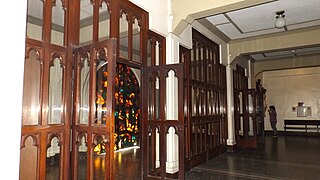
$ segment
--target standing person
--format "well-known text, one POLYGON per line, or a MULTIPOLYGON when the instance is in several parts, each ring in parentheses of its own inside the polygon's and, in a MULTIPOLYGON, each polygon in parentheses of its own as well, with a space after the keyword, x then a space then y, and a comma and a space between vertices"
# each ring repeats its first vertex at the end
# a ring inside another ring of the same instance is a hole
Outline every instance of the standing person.
POLYGON ((270 123, 273 130, 273 137, 277 137, 277 130, 276 126, 277 122, 277 114, 275 106, 271 105, 273 106, 269 106, 268 113, 269 111, 270 123))

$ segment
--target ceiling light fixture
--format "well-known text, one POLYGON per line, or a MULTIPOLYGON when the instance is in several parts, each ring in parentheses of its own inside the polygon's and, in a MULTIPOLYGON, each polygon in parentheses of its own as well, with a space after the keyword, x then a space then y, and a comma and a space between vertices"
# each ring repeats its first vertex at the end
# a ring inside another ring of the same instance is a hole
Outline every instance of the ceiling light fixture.
POLYGON ((276 12, 276 21, 274 23, 275 27, 279 29, 285 27, 286 25, 286 20, 284 19, 285 15, 284 16, 285 11, 283 10, 284 11, 280 11, 276 12))

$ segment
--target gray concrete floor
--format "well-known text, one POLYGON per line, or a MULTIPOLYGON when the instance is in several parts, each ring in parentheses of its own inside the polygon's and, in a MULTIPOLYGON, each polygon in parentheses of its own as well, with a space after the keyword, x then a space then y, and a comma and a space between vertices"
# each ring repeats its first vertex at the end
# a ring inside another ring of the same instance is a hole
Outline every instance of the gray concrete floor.
POLYGON ((260 142, 257 149, 238 149, 234 152, 227 152, 216 157, 203 164, 195 167, 186 173, 186 180, 226 180, 263 179, 267 179, 276 180, 281 179, 288 180, 286 179, 295 180, 320 180, 320 138, 316 137, 292 136, 280 136, 277 138, 266 136, 262 142, 260 142))

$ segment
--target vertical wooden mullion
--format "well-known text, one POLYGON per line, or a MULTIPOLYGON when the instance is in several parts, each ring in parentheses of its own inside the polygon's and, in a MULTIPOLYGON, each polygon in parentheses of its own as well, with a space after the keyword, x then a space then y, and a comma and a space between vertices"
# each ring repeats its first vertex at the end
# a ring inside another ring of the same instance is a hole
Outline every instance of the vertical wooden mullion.
POLYGON ((191 153, 191 143, 192 129, 191 113, 192 109, 191 98, 191 77, 190 79, 191 69, 190 67, 191 63, 191 50, 188 50, 187 54, 188 52, 187 60, 185 61, 187 69, 186 67, 185 72, 189 73, 188 74, 187 76, 185 73, 186 79, 186 83, 187 93, 185 96, 187 97, 186 102, 187 100, 187 110, 188 108, 187 115, 187 122, 185 122, 187 126, 187 134, 186 138, 188 138, 185 140, 187 149, 186 154, 189 160, 190 159, 191 153))
POLYGON ((145 137, 141 139, 142 143, 141 145, 142 149, 141 158, 141 179, 145 179, 149 174, 149 168, 148 164, 149 160, 148 152, 150 152, 149 149, 150 149, 149 142, 148 133, 149 135, 149 123, 150 121, 148 115, 148 108, 150 108, 149 99, 149 95, 150 91, 149 86, 150 81, 149 78, 149 71, 146 70, 148 69, 143 69, 142 73, 142 77, 141 79, 143 80, 141 92, 143 94, 148 94, 148 98, 147 96, 142 96, 142 104, 145 106, 142 106, 142 118, 145 119, 145 123, 141 123, 141 130, 142 128, 141 134, 143 135, 147 135, 147 136, 143 136, 141 137, 145 137), (148 155, 146 157, 142 156, 144 155, 148 155))
POLYGON ((160 97, 160 105, 159 107, 161 124, 160 129, 161 134, 160 135, 160 153, 161 151, 160 156, 161 163, 160 161, 161 173, 161 177, 164 178, 166 177, 166 135, 167 130, 165 129, 167 128, 165 125, 166 118, 165 114, 166 102, 166 82, 167 72, 163 71, 161 71, 159 75, 160 75, 160 97))
POLYGON ((159 105, 160 119, 161 121, 165 121, 166 119, 165 112, 166 114, 165 110, 166 106, 166 80, 167 72, 163 71, 160 71, 159 74, 160 78, 159 76, 160 83, 159 92, 160 90, 159 94, 159 98, 160 96, 159 101, 160 101, 159 105))
POLYGON ((43 20, 44 18, 43 25, 43 34, 42 38, 43 36, 43 41, 47 43, 50 43, 51 39, 51 23, 52 11, 53 1, 51 0, 48 0, 44 1, 44 6, 45 8, 43 12, 44 17, 43 20))
POLYGON ((114 137, 115 119, 114 115, 115 109, 115 96, 114 98, 115 90, 115 78, 114 78, 116 74, 116 55, 115 53, 117 48, 116 43, 116 41, 108 41, 108 50, 107 54, 108 60, 108 72, 109 76, 107 78, 108 85, 107 88, 107 97, 106 102, 108 102, 106 106, 106 109, 107 119, 109 123, 106 123, 106 132, 109 137, 108 138, 109 148, 110 149, 106 148, 106 152, 109 156, 110 157, 106 157, 105 168, 106 175, 106 179, 113 179, 114 171, 113 173, 114 152, 114 137))
POLYGON ((73 180, 77 180, 78 178, 78 155, 79 157, 78 150, 78 145, 76 143, 77 139, 76 138, 78 134, 76 130, 73 127, 72 132, 73 136, 72 137, 72 148, 73 150, 71 154, 71 175, 70 173, 71 177, 69 177, 73 180))
MULTIPOLYGON (((71 178, 69 173, 70 169, 70 140, 71 132, 70 134, 71 129, 72 113, 71 114, 72 108, 72 101, 73 103, 72 94, 72 83, 70 83, 72 78, 73 66, 73 51, 71 47, 68 47, 66 53, 65 58, 66 56, 65 62, 66 66, 65 67, 66 71, 64 71, 64 76, 65 74, 64 81, 64 87, 65 93, 63 93, 64 101, 64 137, 65 135, 64 142, 64 166, 62 167, 64 172, 63 177, 63 179, 71 178)), ((66 34, 65 32, 64 35, 66 34)))
POLYGON ((93 140, 92 142, 93 138, 93 134, 91 129, 89 128, 87 132, 87 172, 86 176, 87 175, 86 179, 91 180, 93 180, 93 140))
POLYGON ((95 43, 99 41, 99 14, 99 0, 92 0, 94 1, 93 6, 93 35, 92 33, 93 38, 91 39, 93 39, 93 43, 95 43))
POLYGON ((89 108, 90 106, 89 113, 88 126, 91 127, 95 118, 95 97, 96 89, 95 91, 96 79, 96 73, 97 63, 100 63, 95 61, 97 61, 96 52, 95 54, 92 48, 90 51, 90 74, 89 91, 89 104, 90 102, 89 108))
POLYGON ((38 170, 39 174, 39 179, 46 179, 46 162, 47 146, 47 131, 44 131, 40 132, 40 149, 39 164, 41 165, 38 165, 39 171, 38 170))
POLYGON ((161 41, 161 44, 159 46, 160 56, 161 64, 164 65, 166 64, 166 42, 165 40, 167 39, 163 38, 161 41))
POLYGON ((165 179, 166 175, 166 142, 167 144, 166 137, 166 127, 164 123, 161 123, 160 128, 160 145, 159 143, 160 149, 160 175, 161 179, 165 179))
POLYGON ((48 124, 48 114, 50 110, 49 107, 48 103, 49 93, 49 87, 50 69, 50 59, 51 61, 50 53, 50 49, 46 48, 45 48, 44 52, 43 70, 43 75, 42 94, 42 113, 41 117, 42 117, 41 121, 41 125, 44 126, 48 124))

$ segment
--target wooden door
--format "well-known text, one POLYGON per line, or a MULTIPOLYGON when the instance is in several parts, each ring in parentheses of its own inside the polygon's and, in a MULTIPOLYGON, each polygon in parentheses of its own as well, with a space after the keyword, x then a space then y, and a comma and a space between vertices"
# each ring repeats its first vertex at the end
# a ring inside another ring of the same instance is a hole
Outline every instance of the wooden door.
POLYGON ((116 47, 116 39, 110 39, 110 40, 97 43, 93 47, 92 45, 75 50, 75 82, 74 111, 74 116, 72 130, 72 175, 72 179, 96 179, 96 177, 107 179, 113 179, 113 173, 114 143, 114 130, 115 94, 116 61, 115 57, 116 47))
POLYGON ((177 64, 173 65, 163 65, 143 68, 143 77, 142 94, 144 94, 143 99, 143 120, 142 124, 143 150, 142 155, 143 179, 165 179, 169 178, 174 179, 184 179, 184 162, 185 158, 184 135, 184 127, 183 100, 184 96, 183 93, 184 89, 183 82, 183 64, 177 64))

